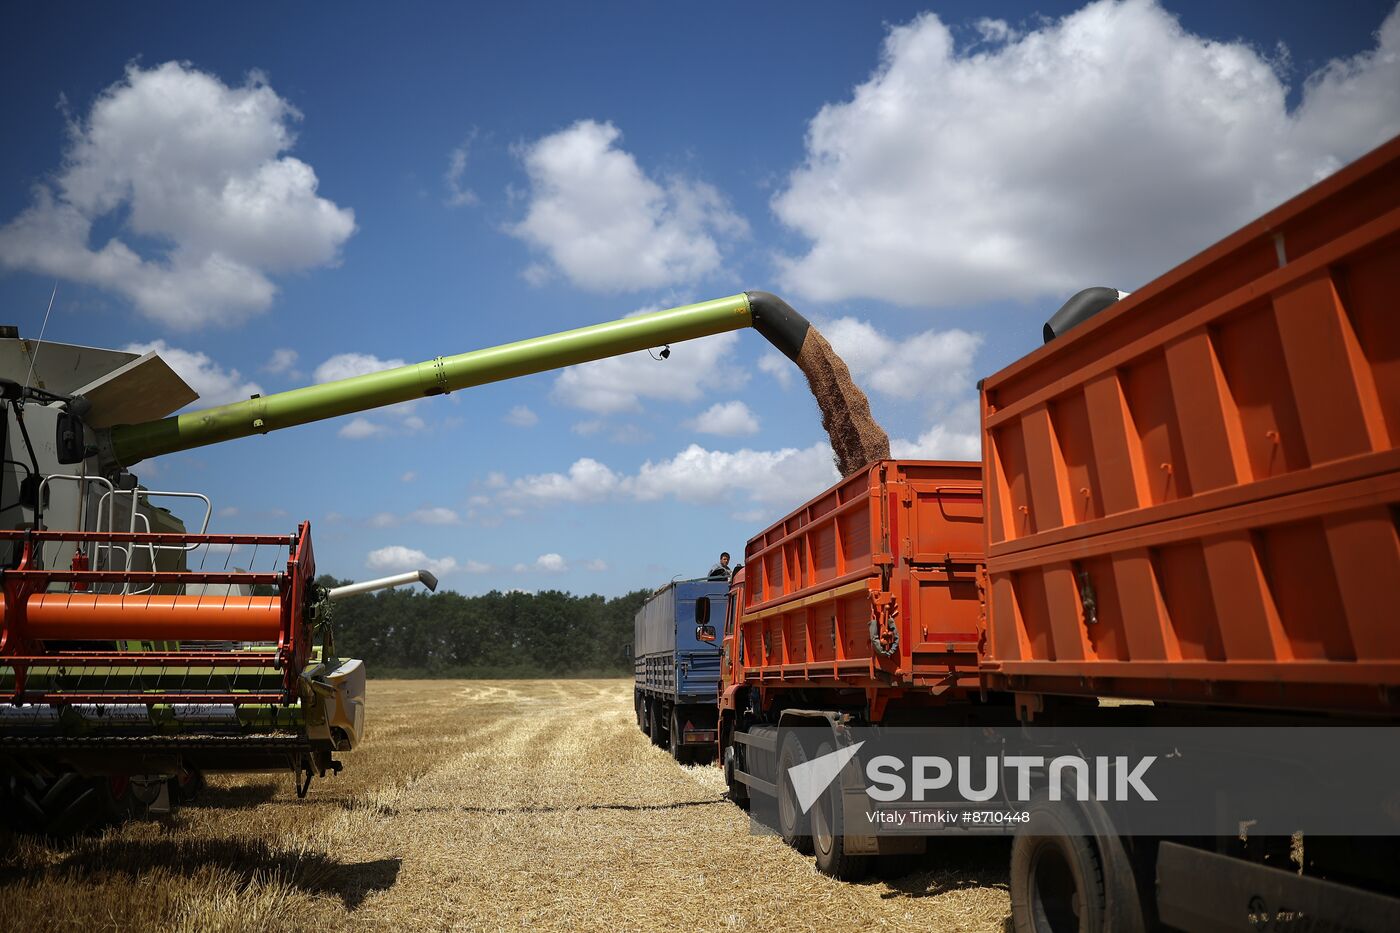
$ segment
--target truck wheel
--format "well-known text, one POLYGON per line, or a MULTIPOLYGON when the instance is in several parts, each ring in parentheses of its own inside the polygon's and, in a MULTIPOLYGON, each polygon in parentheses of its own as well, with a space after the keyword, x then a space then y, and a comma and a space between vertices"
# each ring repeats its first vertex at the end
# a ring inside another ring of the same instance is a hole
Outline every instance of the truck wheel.
POLYGON ((683 744, 683 717, 679 707, 672 707, 669 723, 668 737, 670 754, 678 763, 685 764, 691 760, 690 751, 683 744))
POLYGON ((738 780, 735 775, 735 770, 740 770, 738 756, 738 748, 736 744, 731 744, 725 747, 723 758, 723 767, 728 799, 735 803, 740 809, 746 811, 750 809, 750 799, 747 786, 738 780))
POLYGON ((639 728, 643 733, 647 733, 647 728, 645 710, 645 697, 640 693, 634 694, 634 706, 637 724, 639 728))
MULTIPOLYGON (((841 780, 836 780, 825 790, 812 807, 811 815, 813 848, 818 871, 843 881, 856 881, 864 878, 869 869, 870 860, 868 856, 848 855, 845 850, 841 780)), ((824 741, 818 746, 814 758, 835 752, 834 742, 824 741)))
POLYGON ((1103 865, 1087 830, 1075 812, 1068 806, 1042 799, 1031 803, 1029 818, 1017 833, 1012 844, 1009 885, 1015 933, 1098 933, 1112 929, 1106 920, 1103 865))
POLYGON ((661 702, 653 698, 649 701, 648 712, 648 719, 651 727, 649 733, 653 745, 659 747, 664 746, 664 728, 662 724, 665 720, 665 712, 661 702))
POLYGON ((807 762, 808 757, 798 734, 792 731, 786 731, 780 745, 777 774, 778 784, 778 828, 783 841, 804 855, 812 853, 813 848, 808 815, 802 812, 801 807, 796 798, 792 782, 788 775, 789 769, 807 762))

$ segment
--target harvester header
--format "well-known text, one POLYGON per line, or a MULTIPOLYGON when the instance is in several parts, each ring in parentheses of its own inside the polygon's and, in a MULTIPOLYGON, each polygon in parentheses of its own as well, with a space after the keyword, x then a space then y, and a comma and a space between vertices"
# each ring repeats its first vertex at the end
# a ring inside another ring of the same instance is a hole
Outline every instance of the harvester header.
POLYGON ((640 350, 752 326, 795 363, 811 325, 783 300, 766 292, 752 291, 381 371, 136 424, 96 430, 98 451, 104 465, 129 466, 143 459, 399 403, 640 350))

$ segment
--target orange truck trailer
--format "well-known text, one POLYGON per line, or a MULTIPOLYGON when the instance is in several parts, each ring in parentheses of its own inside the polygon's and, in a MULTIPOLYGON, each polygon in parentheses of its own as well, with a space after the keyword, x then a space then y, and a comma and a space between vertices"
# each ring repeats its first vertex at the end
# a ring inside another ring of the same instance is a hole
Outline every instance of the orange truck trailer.
MULTIPOLYGON (((983 462, 881 461, 868 465, 750 539, 729 594, 720 700, 720 754, 733 800, 776 799, 775 829, 834 876, 858 877, 874 857, 919 851, 925 839, 860 834, 840 779, 810 809, 800 806, 796 768, 848 745, 853 728, 913 726, 1044 727, 1385 727, 1400 723, 1400 178, 1397 138, 1127 297, 1105 288, 1083 292, 1046 325, 1046 345, 981 382, 983 462)), ((1222 929, 1400 929, 1400 848, 1394 836, 1295 838, 1123 836, 1089 803, 1061 802, 1062 822, 1083 833, 1014 834, 1010 890, 1017 930, 1222 929)))

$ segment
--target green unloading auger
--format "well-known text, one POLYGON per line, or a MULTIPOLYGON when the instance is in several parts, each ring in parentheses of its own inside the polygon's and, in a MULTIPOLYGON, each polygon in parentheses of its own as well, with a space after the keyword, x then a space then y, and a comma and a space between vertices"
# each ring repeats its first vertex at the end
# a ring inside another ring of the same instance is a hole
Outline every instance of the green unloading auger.
POLYGON ((132 425, 121 425, 96 430, 98 451, 104 466, 129 466, 145 458, 185 450, 521 376, 753 326, 779 350, 796 362, 810 323, 783 300, 767 292, 751 291, 726 297, 330 382, 132 425))

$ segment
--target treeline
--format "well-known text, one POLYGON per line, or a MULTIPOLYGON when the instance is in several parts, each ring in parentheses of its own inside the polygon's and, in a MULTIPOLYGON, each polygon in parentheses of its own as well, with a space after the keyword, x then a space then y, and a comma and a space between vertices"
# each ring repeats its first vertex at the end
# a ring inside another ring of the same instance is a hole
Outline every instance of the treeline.
MULTIPOLYGON (((333 603, 332 620, 337 654, 364 659, 370 677, 479 677, 616 676, 631 675, 632 667, 626 651, 633 639, 633 617, 650 593, 640 590, 610 600, 598 595, 579 596, 559 591, 531 593, 493 591, 482 596, 463 596, 453 592, 427 593, 417 586, 351 597, 333 603)), ((346 583, 325 575, 318 582, 329 587, 346 583)))

